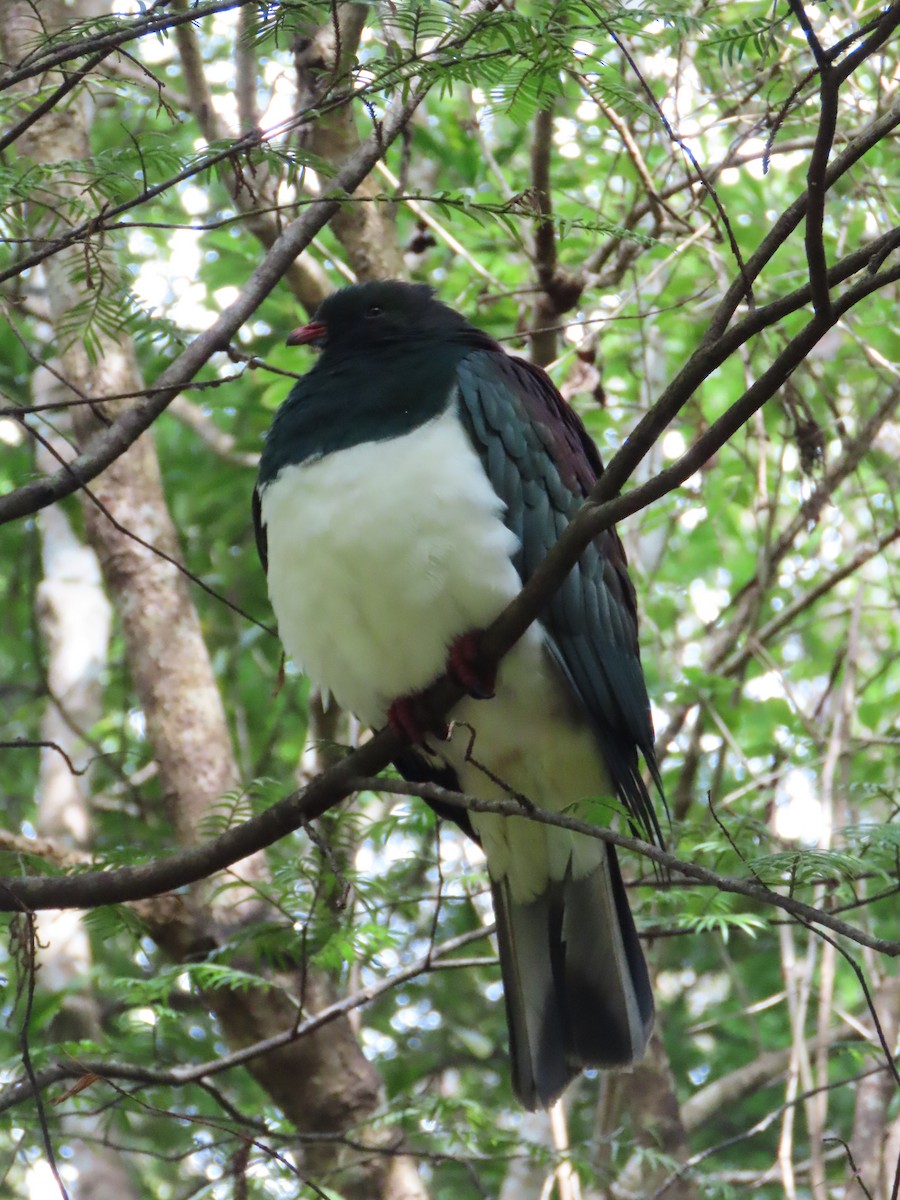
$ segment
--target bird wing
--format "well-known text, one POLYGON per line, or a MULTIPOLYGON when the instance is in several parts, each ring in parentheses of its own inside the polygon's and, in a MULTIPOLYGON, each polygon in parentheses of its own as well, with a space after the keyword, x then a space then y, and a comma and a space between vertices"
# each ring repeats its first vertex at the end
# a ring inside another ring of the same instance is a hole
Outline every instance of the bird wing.
MULTIPOLYGON (((498 350, 477 349, 463 359, 457 369, 460 415, 491 482, 506 505, 505 523, 518 536, 521 546, 514 563, 524 584, 562 533, 603 471, 599 453, 576 413, 567 405, 545 371, 521 359, 498 350)), ((555 594, 542 620, 549 650, 588 717, 618 797, 648 839, 661 842, 660 827, 637 761, 639 749, 659 787, 649 702, 639 656, 636 599, 622 542, 612 528, 596 536, 555 594)))
POLYGON ((267 537, 265 525, 262 520, 259 486, 254 487, 252 498, 252 514, 255 539, 258 553, 264 572, 268 573, 268 558, 267 537))

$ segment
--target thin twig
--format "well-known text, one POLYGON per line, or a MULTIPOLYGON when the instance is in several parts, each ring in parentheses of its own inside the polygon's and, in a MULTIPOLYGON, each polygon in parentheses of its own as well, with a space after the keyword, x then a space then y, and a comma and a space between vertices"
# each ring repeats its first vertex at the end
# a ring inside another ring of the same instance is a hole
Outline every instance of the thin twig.
POLYGON ((29 63, 0 76, 0 91, 6 90, 33 77, 43 74, 56 67, 94 52, 104 57, 127 42, 139 39, 148 34, 158 34, 179 25, 249 4, 255 4, 258 0, 214 0, 208 3, 193 5, 188 12, 180 13, 156 11, 152 13, 139 15, 130 21, 120 19, 119 28, 113 33, 104 32, 93 37, 64 43, 60 46, 43 52, 39 49, 28 57, 29 63))
POLYGON ((107 57, 110 51, 103 50, 91 57, 85 65, 76 72, 66 76, 61 84, 23 118, 0 137, 0 154, 9 147, 43 116, 51 110, 107 57))
MULTIPOLYGON (((36 480, 0 498, 0 523, 32 513, 79 489, 119 457, 151 424, 216 351, 227 348, 231 338, 279 282, 299 254, 340 208, 342 198, 356 189, 404 127, 428 92, 429 82, 412 87, 405 100, 394 103, 376 132, 356 149, 330 182, 328 194, 310 206, 279 235, 238 296, 205 332, 199 335, 156 380, 154 397, 131 407, 108 428, 95 435, 86 451, 56 474, 36 480)), ((498 0, 479 0, 472 10, 492 8, 498 0)), ((260 143, 255 132, 240 140, 249 148, 260 143)), ((443 42, 431 52, 437 56, 443 48, 443 42)), ((227 158, 234 154, 234 146, 221 157, 227 158)))
POLYGON ((493 926, 486 926, 457 936, 429 949, 428 953, 407 966, 319 1011, 296 1026, 215 1059, 186 1067, 163 1068, 149 1067, 131 1062, 121 1063, 89 1059, 60 1061, 35 1073, 30 1080, 11 1083, 0 1094, 0 1113, 39 1095, 46 1087, 62 1079, 93 1075, 101 1079, 131 1081, 148 1085, 182 1087, 203 1080, 252 1061, 313 1032, 414 978, 430 971, 437 961, 446 961, 459 949, 491 935, 493 926))
POLYGON ((749 304, 753 304, 752 276, 748 272, 734 233, 730 219, 710 176, 702 167, 687 143, 675 132, 638 65, 622 40, 605 20, 597 14, 601 23, 624 57, 660 120, 670 140, 685 154, 707 191, 714 204, 723 224, 732 254, 735 260, 743 287, 743 296, 749 304))
MULTIPOLYGON (((90 487, 81 483, 80 490, 118 532, 144 548, 157 557, 173 566, 176 570, 209 595, 264 632, 273 637, 277 637, 277 630, 254 617, 235 602, 214 588, 192 572, 179 560, 120 523, 90 487)), ((28 432, 59 462, 68 465, 49 439, 44 438, 35 428, 25 425, 28 432)))
MULTIPOLYGON (((707 461, 774 393, 830 327, 817 315, 785 348, 740 399, 706 429, 680 459, 622 497, 616 493, 691 393, 662 397, 615 456, 584 505, 519 594, 482 636, 481 649, 487 658, 499 661, 543 610, 588 543, 604 529, 678 487, 707 461)), ((147 897, 201 879, 268 845, 334 805, 355 788, 357 778, 375 776, 399 752, 399 738, 387 728, 307 786, 203 846, 181 851, 155 863, 70 878, 19 878, 0 881, 0 911, 18 908, 22 900, 30 907, 79 907, 147 897)), ((862 279, 847 289, 834 307, 835 320, 859 300, 900 277, 899 266, 862 279)), ((805 915, 884 953, 897 954, 900 944, 871 937, 806 908, 805 915)), ((428 689, 436 712, 445 713, 461 698, 461 689, 445 676, 428 689)), ((602 836, 645 855, 648 845, 602 830, 602 836)), ((778 897, 778 906, 790 908, 786 897, 778 897)))
POLYGON ((75 776, 83 776, 89 768, 90 764, 80 769, 76 768, 71 758, 62 747, 53 741, 19 738, 9 741, 0 741, 0 749, 25 748, 37 749, 42 748, 51 749, 57 752, 64 760, 70 773, 75 776))
POLYGON ((860 1081, 884 1070, 884 1066, 880 1063, 877 1067, 812 1088, 794 1097, 766 1115, 748 1129, 724 1140, 695 1154, 675 1170, 646 1200, 660 1200, 674 1182, 691 1174, 695 1168, 711 1156, 747 1140, 768 1129, 784 1112, 788 1108, 804 1102, 813 1096, 824 1090, 836 1090, 860 1081))
POLYGON ((34 1003, 36 979, 38 967, 36 954, 38 942, 34 913, 20 910, 14 919, 13 936, 16 940, 15 950, 23 977, 19 982, 20 989, 24 983, 25 1005, 19 1039, 22 1062, 31 1088, 38 1120, 40 1126, 45 1157, 63 1200, 68 1200, 68 1194, 59 1172, 43 1100, 37 1088, 37 1078, 30 1052, 30 1029, 34 1003))

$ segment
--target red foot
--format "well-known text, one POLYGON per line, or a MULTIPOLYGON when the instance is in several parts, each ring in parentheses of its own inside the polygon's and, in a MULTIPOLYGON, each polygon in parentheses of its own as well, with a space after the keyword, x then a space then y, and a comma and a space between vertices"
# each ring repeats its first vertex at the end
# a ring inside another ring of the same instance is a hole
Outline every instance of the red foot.
POLYGON ((481 630, 472 630, 456 638, 450 648, 447 663, 447 669, 452 678, 475 699, 490 699, 495 695, 497 664, 486 661, 480 652, 481 630))
POLYGON ((430 733, 444 742, 449 736, 449 726, 441 719, 436 718, 427 701, 424 693, 416 692, 396 699, 391 703, 387 716, 388 724, 396 734, 413 745, 420 745, 430 733))

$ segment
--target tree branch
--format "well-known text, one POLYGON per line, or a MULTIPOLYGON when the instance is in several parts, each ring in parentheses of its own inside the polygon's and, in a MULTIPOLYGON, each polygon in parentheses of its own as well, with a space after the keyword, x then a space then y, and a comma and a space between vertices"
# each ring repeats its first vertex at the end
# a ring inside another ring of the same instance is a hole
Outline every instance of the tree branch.
MULTIPOLYGON (((155 381, 150 398, 138 403, 93 439, 89 447, 67 466, 46 479, 36 480, 0 498, 0 524, 28 515, 72 493, 102 472, 145 431, 215 352, 226 348, 231 338, 278 283, 298 255, 338 209, 341 200, 329 197, 310 207, 282 233, 236 299, 155 381)), ((370 138, 335 177, 333 193, 352 190, 411 116, 423 93, 418 93, 386 120, 381 139, 370 138)))
POLYGON ((78 71, 66 76, 63 82, 31 110, 26 116, 0 136, 0 154, 11 145, 42 117, 52 110, 64 97, 76 87, 106 58, 110 51, 106 49, 94 55, 78 71))
POLYGON ((369 1003, 397 987, 436 968, 438 964, 453 966, 451 955, 461 948, 492 935, 493 926, 486 926, 457 936, 430 948, 428 952, 407 966, 329 1005, 305 1020, 294 1023, 280 1033, 257 1041, 234 1052, 189 1067, 156 1068, 139 1064, 90 1059, 74 1059, 58 1062, 33 1073, 29 1078, 13 1082, 0 1091, 0 1114, 30 1099, 59 1080, 96 1075, 99 1081, 113 1079, 155 1086, 185 1087, 239 1066, 244 1066, 253 1060, 314 1033, 326 1025, 369 1003))
POLYGON ((825 53, 813 29, 802 0, 789 0, 790 6, 803 30, 816 62, 820 77, 820 115, 807 175, 808 203, 805 240, 808 267, 815 311, 826 318, 830 315, 830 297, 827 280, 827 263, 824 245, 824 223, 826 190, 825 175, 837 125, 840 82, 835 80, 830 59, 825 53))
MULTIPOLYGON (((129 408, 111 426, 97 434, 85 451, 56 474, 34 481, 0 497, 0 524, 28 515, 72 493, 99 474, 141 435, 216 351, 226 349, 231 338, 279 282, 299 254, 340 209, 343 197, 351 195, 407 124, 430 87, 430 82, 412 86, 405 101, 395 102, 374 133, 353 152, 330 183, 328 195, 305 210, 276 240, 258 268, 253 272, 237 299, 162 372, 153 386, 153 396, 129 408)), ((493 7, 498 0, 482 0, 471 6, 472 12, 493 7)), ((432 49, 429 59, 439 54, 444 43, 432 49)))
POLYGON ((557 338, 556 327, 561 316, 577 304, 583 289, 583 279, 561 270, 558 260, 556 234, 553 218, 551 178, 550 171, 554 110, 551 104, 536 113, 531 148, 531 177, 533 200, 536 209, 533 254, 539 293, 535 304, 530 342, 532 361, 546 367, 556 356, 557 338))
POLYGON ((207 16, 256 3, 256 0, 212 0, 208 3, 193 5, 188 12, 158 12, 138 16, 133 19, 119 19, 124 28, 114 33, 102 33, 92 37, 64 43, 53 50, 28 56, 31 60, 27 66, 20 66, 0 77, 0 92, 87 54, 96 53, 106 55, 130 41, 136 40, 150 34, 158 34, 183 24, 197 21, 207 16))
MULTIPOLYGON (((759 1055, 749 1062, 697 1090, 682 1104, 682 1118, 689 1133, 694 1131, 746 1096, 757 1093, 762 1087, 769 1086, 787 1070, 791 1053, 791 1046, 784 1046, 759 1055)), ((842 1046, 858 1038, 857 1033, 836 1029, 829 1040, 830 1048, 842 1046)), ((817 1039, 811 1036, 806 1042, 810 1051, 815 1047, 817 1039)))
MULTIPOLYGON (((581 509, 521 591, 482 636, 482 653, 498 661, 541 613, 588 543, 603 530, 652 503, 688 479, 775 393, 831 325, 816 315, 741 398, 705 431, 678 461, 629 493, 611 499, 693 391, 693 387, 669 388, 614 457, 581 509)), ((270 844, 323 813, 355 789, 357 778, 374 776, 390 762, 402 745, 391 729, 386 729, 303 789, 279 801, 268 810, 202 846, 179 852, 159 862, 78 877, 47 879, 37 877, 0 880, 0 910, 97 905, 147 897, 197 881, 270 844)), ((900 276, 900 264, 892 270, 864 278, 846 290, 833 309, 833 324, 855 303, 900 276)), ((463 696, 460 687, 445 676, 428 689, 436 712, 445 713, 463 696)), ((602 831, 609 840, 646 854, 651 846, 602 831)), ((860 934, 860 942, 875 948, 875 942, 860 934)), ((898 945, 877 940, 879 948, 898 945)))
POLYGON ((743 896, 783 910, 801 922, 821 926, 877 952, 893 957, 900 955, 900 940, 880 939, 834 916, 748 879, 728 877, 675 856, 653 844, 592 823, 511 800, 493 801, 454 792, 434 784, 416 784, 354 772, 372 765, 380 772, 387 758, 401 748, 400 738, 389 729, 383 729, 363 746, 306 786, 279 801, 262 813, 238 825, 201 846, 189 848, 154 863, 58 878, 30 877, 0 879, 0 912, 42 908, 96 907, 105 904, 140 899, 192 883, 247 857, 319 816, 354 790, 379 790, 393 794, 418 796, 467 811, 519 817, 592 837, 644 856, 669 872, 677 872, 696 884, 743 896))
MULTIPOLYGON (((858 136, 850 140, 841 154, 835 158, 825 172, 824 186, 827 191, 879 141, 900 124, 900 98, 886 113, 872 121, 858 136)), ((745 264, 745 275, 753 282, 804 217, 808 209, 809 200, 808 193, 802 193, 781 215, 745 264)), ((714 341, 725 331, 744 294, 744 279, 739 277, 729 287, 717 309, 704 340, 714 341)))
MULTIPOLYGON (((264 170, 251 180, 248 172, 237 169, 234 159, 225 161, 222 177, 237 211, 243 215, 245 225, 265 249, 271 249, 278 237, 277 178, 274 187, 268 171, 264 170)), ((215 107, 207 77, 195 25, 183 24, 176 28, 175 35, 189 106, 207 143, 215 143, 231 136, 215 107)), ((308 256, 298 255, 285 272, 284 279, 308 314, 313 314, 329 289, 326 273, 308 256)), ((251 53, 252 21, 256 18, 253 8, 241 8, 241 27, 238 31, 236 49, 239 101, 250 114, 254 113, 255 83, 255 54, 251 53)), ((261 140, 266 136, 254 120, 245 120, 242 133, 254 134, 261 140)))

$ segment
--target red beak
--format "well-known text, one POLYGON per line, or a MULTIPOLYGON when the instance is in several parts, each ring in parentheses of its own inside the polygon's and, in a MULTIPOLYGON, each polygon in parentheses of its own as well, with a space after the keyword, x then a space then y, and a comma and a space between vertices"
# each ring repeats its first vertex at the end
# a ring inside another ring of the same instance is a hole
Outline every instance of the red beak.
POLYGON ((322 322, 313 321, 308 324, 294 329, 286 339, 286 345, 291 346, 314 344, 324 338, 327 332, 327 326, 322 322))

